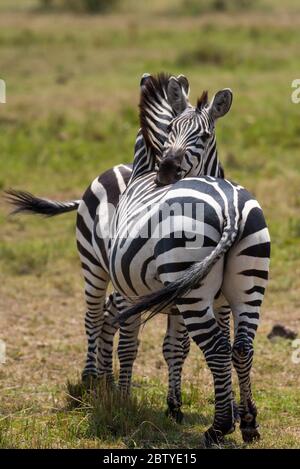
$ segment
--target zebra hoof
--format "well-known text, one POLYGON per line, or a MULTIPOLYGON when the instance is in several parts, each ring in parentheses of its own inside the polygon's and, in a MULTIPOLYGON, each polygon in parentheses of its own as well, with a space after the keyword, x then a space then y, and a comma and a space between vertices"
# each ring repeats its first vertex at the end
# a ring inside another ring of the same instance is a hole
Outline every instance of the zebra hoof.
POLYGON ((168 407, 166 411, 166 416, 167 416, 175 420, 177 424, 182 424, 184 416, 184 415, 180 408, 172 408, 168 407))
POLYGON ((247 443, 251 443, 260 439, 260 434, 258 430, 258 427, 255 428, 251 427, 246 427, 241 429, 242 437, 244 442, 247 443))
POLYGON ((213 429, 215 428, 211 427, 204 433, 204 440, 205 446, 206 448, 210 448, 216 445, 220 445, 224 443, 224 436, 221 430, 213 429))
POLYGON ((105 375, 98 377, 98 382, 103 384, 104 387, 108 390, 117 390, 117 386, 115 380, 114 381, 114 376, 109 374, 110 375, 105 375))
POLYGON ((96 388, 98 381, 98 377, 92 374, 84 374, 86 375, 82 375, 82 383, 84 387, 88 390, 90 390, 96 388))
POLYGON ((227 435, 230 434, 234 433, 235 429, 235 422, 232 427, 226 432, 227 435))

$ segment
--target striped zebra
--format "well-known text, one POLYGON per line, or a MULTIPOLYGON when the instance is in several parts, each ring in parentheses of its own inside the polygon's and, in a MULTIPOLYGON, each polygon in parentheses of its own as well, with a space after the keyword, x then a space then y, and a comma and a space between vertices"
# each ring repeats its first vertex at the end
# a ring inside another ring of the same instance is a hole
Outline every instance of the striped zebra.
MULTIPOLYGON (((99 236, 98 230, 99 220, 101 221, 101 228, 105 230, 110 226, 110 215, 107 206, 116 206, 120 195, 125 189, 132 173, 132 165, 118 165, 102 174, 92 182, 80 200, 61 202, 36 197, 27 192, 10 190, 6 192, 8 200, 15 206, 14 213, 24 212, 55 216, 77 209, 76 237, 85 283, 85 294, 87 306, 85 324, 88 341, 87 359, 83 375, 84 381, 90 381, 94 378, 105 376, 108 382, 113 382, 113 365, 112 361, 113 338, 118 328, 114 321, 118 311, 124 309, 123 298, 116 292, 107 297, 103 308, 104 297, 107 285, 108 259, 108 241, 106 236, 99 236)), ((136 155, 142 163, 142 153, 147 157, 148 146, 153 150, 158 162, 163 152, 163 147, 167 134, 167 128, 177 112, 169 105, 166 91, 170 76, 163 73, 156 78, 146 74, 141 79, 141 109, 140 118, 144 129, 138 133, 136 144, 136 155)), ((168 411, 178 422, 182 420, 181 405, 181 372, 184 361, 189 351, 189 337, 181 315, 174 308, 174 314, 168 317, 167 329, 163 344, 163 354, 169 369, 168 411)), ((138 328, 138 321, 121 327, 118 350, 120 365, 120 385, 123 390, 129 391, 133 363, 136 356, 138 344, 137 338, 138 328)), ((177 78, 186 101, 189 93, 189 84, 187 78, 180 74, 177 78)), ((210 149, 216 154, 216 144, 210 149)))
POLYGON ((214 379, 215 402, 215 413, 212 426, 204 433, 206 444, 222 442, 225 435, 234 431, 235 424, 231 366, 232 361, 238 376, 240 391, 240 403, 239 407, 240 427, 244 441, 250 442, 260 437, 257 421, 257 409, 252 395, 250 375, 253 357, 253 342, 259 320, 260 307, 263 299, 269 271, 270 239, 263 213, 258 203, 246 189, 227 180, 218 178, 218 160, 211 162, 209 149, 215 138, 215 121, 229 111, 233 94, 227 89, 218 92, 210 104, 204 92, 195 109, 189 106, 175 78, 171 77, 168 84, 168 99, 178 115, 172 120, 158 171, 153 171, 155 160, 150 149, 142 159, 137 151, 130 181, 120 200, 114 219, 110 250, 110 276, 116 290, 126 299, 129 307, 119 315, 121 325, 135 323, 141 313, 151 310, 150 317, 161 311, 168 313, 175 307, 181 313, 190 336, 202 351, 214 379), (214 303, 220 296, 221 291, 230 305, 234 321, 234 340, 232 348, 227 328, 220 327, 214 303), (201 177, 205 168, 211 168, 212 175, 201 177))

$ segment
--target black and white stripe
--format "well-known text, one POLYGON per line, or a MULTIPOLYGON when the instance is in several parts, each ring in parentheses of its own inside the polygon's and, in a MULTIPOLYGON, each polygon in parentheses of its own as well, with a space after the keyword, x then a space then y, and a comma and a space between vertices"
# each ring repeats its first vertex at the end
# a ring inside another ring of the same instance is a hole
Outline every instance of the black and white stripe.
MULTIPOLYGON (((206 167, 214 168, 207 159, 208 142, 214 139, 214 122, 229 110, 232 98, 231 90, 223 90, 216 95, 211 104, 198 105, 196 109, 181 109, 184 104, 176 87, 175 100, 178 105, 179 116, 173 122, 157 174, 153 170, 150 157, 149 172, 137 173, 132 178, 120 201, 116 214, 110 254, 110 276, 117 291, 134 304, 121 314, 121 324, 126 324, 146 310, 170 312, 170 308, 176 306, 183 316, 189 334, 203 352, 214 379, 215 397, 215 415, 213 425, 205 434, 207 441, 220 442, 223 436, 234 430, 234 406, 231 381, 231 365, 232 361, 239 377, 241 399, 239 411, 243 438, 248 441, 259 437, 256 420, 256 409, 251 392, 250 376, 253 354, 253 342, 259 319, 259 312, 268 277, 270 249, 270 238, 261 208, 258 203, 244 188, 229 181, 216 178, 212 176, 198 177, 206 167), (214 302, 221 290, 232 310, 235 326, 235 336, 232 350, 227 327, 222 327, 224 316, 221 312, 217 318, 214 309, 214 302), (167 217, 172 223, 167 224, 170 230, 161 235, 166 228, 164 216, 166 206, 172 208, 176 203, 182 211, 169 211, 167 217), (186 232, 181 229, 187 218, 197 228, 186 232), (149 227, 154 227, 149 236, 143 236, 149 227), (187 215, 184 204, 189 204, 192 209, 187 215), (198 205, 204 209, 200 218, 197 212, 198 205), (200 240, 196 233, 202 231, 204 235, 200 240), (186 175, 193 177, 177 180, 186 175)), ((135 160, 134 167, 139 165, 135 160)))
MULTIPOLYGON (((87 307, 85 322, 88 344, 86 364, 83 373, 84 379, 105 376, 109 382, 113 380, 112 354, 113 340, 117 327, 114 321, 119 311, 127 307, 128 303, 116 292, 105 299, 105 294, 109 278, 108 273, 108 238, 104 233, 110 225, 111 214, 108 209, 109 206, 116 206, 132 174, 132 165, 118 165, 98 177, 93 181, 79 201, 61 202, 36 197, 28 193, 20 191, 7 191, 7 198, 16 208, 15 213, 20 212, 36 213, 48 216, 53 216, 77 209, 76 237, 85 283, 85 295, 87 307)), ((138 134, 135 147, 135 159, 138 163, 133 174, 149 170, 149 160, 154 170, 153 153, 160 161, 169 123, 177 115, 168 102, 167 89, 170 75, 161 74, 157 78, 146 75, 142 78, 141 109, 140 114, 142 129, 138 134)), ((169 318, 167 331, 164 340, 163 351, 169 370, 169 383, 168 402, 170 412, 174 417, 181 401, 180 388, 181 369, 188 350, 189 338, 181 318, 178 314, 169 318)), ((136 355, 138 344, 137 337, 139 320, 131 324, 121 327, 118 351, 120 363, 120 385, 123 390, 129 391, 132 366, 136 355)), ((182 74, 178 78, 186 103, 189 91, 188 80, 182 74)))

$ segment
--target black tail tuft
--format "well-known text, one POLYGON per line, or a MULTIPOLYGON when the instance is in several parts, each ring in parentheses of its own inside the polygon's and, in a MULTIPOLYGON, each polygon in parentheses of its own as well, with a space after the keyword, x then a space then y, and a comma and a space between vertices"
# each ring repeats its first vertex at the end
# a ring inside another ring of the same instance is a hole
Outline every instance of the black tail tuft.
POLYGON ((46 217, 50 217, 69 212, 73 211, 77 209, 81 201, 79 200, 65 201, 67 202, 55 201, 51 200, 37 197, 28 192, 24 191, 19 191, 12 189, 10 189, 4 192, 4 197, 8 203, 15 207, 11 214, 25 213, 29 213, 42 215, 46 217))
POLYGON ((146 322, 153 317, 159 312, 166 308, 174 303, 178 295, 178 291, 180 286, 178 282, 174 282, 168 284, 160 290, 141 297, 137 303, 124 310, 119 316, 116 321, 118 321, 121 325, 125 323, 127 319, 134 315, 142 313, 146 311, 150 311, 148 317, 144 322, 146 322))

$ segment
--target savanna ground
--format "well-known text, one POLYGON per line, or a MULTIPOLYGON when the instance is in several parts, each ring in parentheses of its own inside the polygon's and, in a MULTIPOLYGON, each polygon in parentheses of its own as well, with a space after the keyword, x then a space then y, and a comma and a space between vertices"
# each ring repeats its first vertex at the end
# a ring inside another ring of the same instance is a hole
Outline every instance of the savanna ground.
MULTIPOLYGON (((2 0, 0 6, 0 77, 7 82, 7 105, 0 105, 0 189, 14 187, 57 199, 79 198, 89 183, 98 174, 118 162, 131 162, 135 135, 138 125, 138 84, 141 73, 164 71, 186 74, 190 78, 192 103, 206 87, 212 93, 225 86, 234 90, 234 104, 229 115, 219 122, 217 131, 220 155, 228 177, 242 184, 255 193, 266 214, 273 243, 270 283, 262 310, 262 319, 255 346, 256 351, 252 376, 255 397, 259 408, 262 440, 252 446, 260 448, 300 447, 300 365, 292 364, 292 342, 282 339, 271 342, 265 337, 277 321, 299 332, 300 304, 299 296, 300 282, 300 172, 300 106, 291 103, 291 81, 299 77, 300 11, 297 1, 259 0, 250 8, 216 12, 210 0, 200 12, 191 1, 184 10, 181 1, 123 2, 111 14, 90 16, 56 10, 45 12, 37 9, 37 0, 19 1, 2 0)), ((84 362, 85 350, 83 286, 74 235, 75 213, 57 219, 9 218, 7 207, 2 203, 0 215, 0 307, 1 311, 0 338, 7 343, 7 361, 0 369, 1 400, 0 419, 0 447, 200 447, 201 434, 210 424, 213 412, 212 380, 199 351, 193 346, 185 365, 183 380, 185 421, 181 427, 164 417, 167 373, 161 350, 166 318, 158 318, 147 324, 142 333, 140 351, 135 365, 133 400, 127 406, 116 397, 110 400, 102 391, 96 401, 86 398, 81 406, 71 406, 66 381, 76 382, 84 362)), ((244 447, 238 430, 226 440, 231 447, 244 447)))

